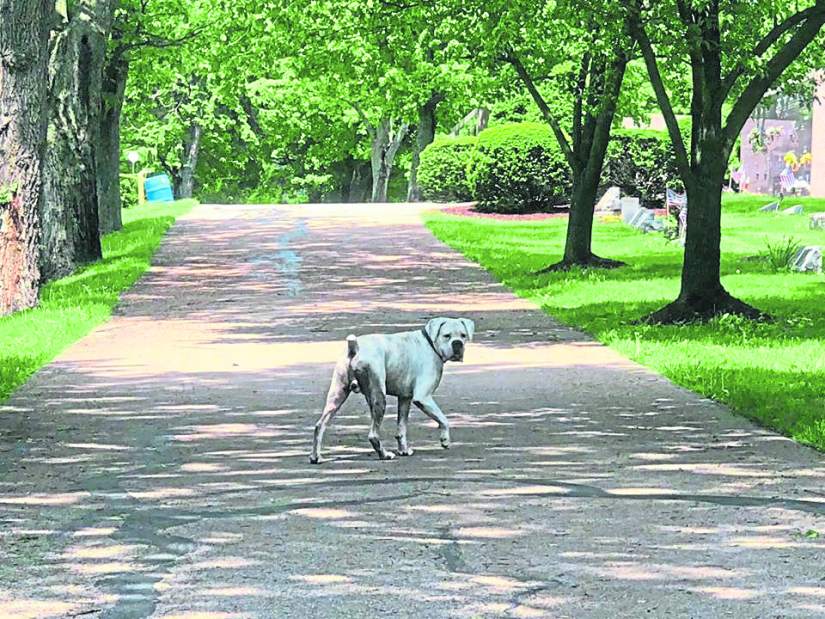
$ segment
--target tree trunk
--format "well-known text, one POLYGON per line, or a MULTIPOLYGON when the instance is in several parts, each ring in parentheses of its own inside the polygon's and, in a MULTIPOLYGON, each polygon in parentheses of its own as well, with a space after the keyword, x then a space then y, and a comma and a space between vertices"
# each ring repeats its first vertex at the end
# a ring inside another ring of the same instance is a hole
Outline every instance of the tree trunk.
POLYGON ((42 214, 41 261, 41 276, 44 281, 68 275, 80 265, 102 258, 101 251, 98 212, 97 172, 95 148, 99 141, 102 76, 101 68, 105 54, 106 32, 111 21, 111 10, 107 3, 88 0, 76 14, 67 17, 64 29, 52 33, 50 48, 49 79, 49 122, 47 152, 44 171, 44 201, 42 214))
POLYGON ((434 140, 437 123, 436 114, 437 107, 442 99, 440 94, 434 93, 431 97, 419 110, 419 118, 415 142, 413 146, 412 159, 408 184, 407 201, 416 202, 421 200, 421 193, 417 178, 418 169, 420 162, 420 154, 434 140))
POLYGON ((687 231, 680 294, 675 301, 647 317, 646 322, 676 324, 708 319, 726 313, 742 315, 751 318, 766 317, 762 312, 731 296, 721 284, 721 205, 726 159, 723 155, 713 152, 722 150, 705 143, 700 146, 701 153, 705 153, 702 164, 691 181, 685 184, 688 208, 687 219, 687 231))
POLYGON ((46 96, 49 20, 54 9, 51 0, 0 0, 0 315, 32 307, 37 304, 40 279, 38 256, 40 233, 39 217, 42 201, 42 173, 46 134, 46 96))
POLYGON ((370 164, 363 161, 356 161, 354 165, 348 196, 348 201, 352 203, 361 203, 365 202, 371 186, 370 169, 370 164))
POLYGON ((176 198, 181 199, 192 198, 194 193, 195 172, 197 164, 202 133, 201 126, 193 122, 189 127, 184 138, 183 149, 182 164, 177 176, 176 198))
POLYGON ((598 193, 598 183, 601 173, 601 163, 592 161, 590 165, 598 167, 598 174, 592 169, 574 173, 564 254, 562 260, 539 271, 541 273, 568 270, 574 266, 604 268, 616 268, 624 266, 623 262, 599 257, 592 253, 592 235, 596 197, 598 193))
POLYGON ((379 126, 375 128, 371 152, 371 160, 373 181, 371 197, 371 202, 378 203, 388 202, 388 187, 393 168, 395 157, 406 135, 409 128, 404 122, 397 130, 393 131, 393 121, 385 119, 380 122, 379 126))
POLYGON ((100 118, 99 144, 96 150, 98 181, 97 187, 99 220, 101 235, 118 230, 122 227, 120 184, 120 124, 129 67, 129 63, 122 51, 116 49, 107 60, 103 70, 103 89, 100 118))

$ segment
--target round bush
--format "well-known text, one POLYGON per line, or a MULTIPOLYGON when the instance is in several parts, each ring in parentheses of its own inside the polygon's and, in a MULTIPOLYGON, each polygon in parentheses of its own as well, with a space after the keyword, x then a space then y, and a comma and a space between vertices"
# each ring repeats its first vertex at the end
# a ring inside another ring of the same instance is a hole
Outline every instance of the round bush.
POLYGON ((122 208, 130 208, 136 206, 138 197, 138 188, 136 176, 120 174, 120 191, 122 208))
POLYGON ((571 181, 569 167, 550 129, 544 123, 514 123, 489 128, 479 135, 478 145, 471 158, 468 168, 468 180, 479 211, 516 214, 542 211, 559 204, 568 202, 571 189, 571 181))
POLYGON ((422 196, 425 200, 438 202, 467 201, 472 199, 466 175, 468 161, 471 154, 476 147, 478 140, 475 136, 445 137, 438 138, 421 152, 418 172, 418 181, 422 192, 422 196))
POLYGON ((623 193, 639 197, 642 205, 649 208, 662 208, 665 203, 665 194, 667 186, 678 190, 681 186, 676 163, 675 154, 669 136, 666 132, 651 130, 627 129, 617 130, 612 133, 606 156, 602 177, 604 185, 620 187, 623 193))

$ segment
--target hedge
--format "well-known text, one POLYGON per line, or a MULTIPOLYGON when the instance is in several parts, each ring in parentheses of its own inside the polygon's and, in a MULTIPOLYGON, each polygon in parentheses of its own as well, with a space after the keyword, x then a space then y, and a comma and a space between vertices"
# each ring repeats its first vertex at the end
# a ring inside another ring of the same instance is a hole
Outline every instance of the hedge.
POLYGON ((613 130, 608 148, 602 175, 603 186, 619 186, 624 194, 639 197, 641 204, 649 208, 662 208, 665 202, 665 191, 667 187, 677 188, 681 187, 676 164, 675 154, 668 134, 664 131, 632 129, 613 130))
POLYGON ((568 165, 550 129, 544 123, 513 123, 489 128, 479 134, 477 146, 470 159, 467 175, 473 197, 478 201, 478 211, 510 213, 523 213, 541 211, 568 201, 571 188, 571 179, 568 165))
POLYGON ((418 173, 418 179, 423 199, 430 201, 442 202, 459 201, 468 201, 472 199, 466 173, 470 155, 475 149, 479 138, 473 136, 449 137, 443 136, 438 138, 421 152, 418 173))

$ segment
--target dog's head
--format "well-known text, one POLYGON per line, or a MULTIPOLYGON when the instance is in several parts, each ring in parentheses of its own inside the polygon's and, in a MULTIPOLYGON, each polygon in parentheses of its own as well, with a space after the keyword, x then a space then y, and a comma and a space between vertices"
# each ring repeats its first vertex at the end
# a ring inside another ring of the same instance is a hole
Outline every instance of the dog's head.
POLYGON ((465 318, 458 318, 438 317, 430 320, 424 328, 444 361, 463 361, 465 346, 473 338, 475 326, 473 321, 465 318))

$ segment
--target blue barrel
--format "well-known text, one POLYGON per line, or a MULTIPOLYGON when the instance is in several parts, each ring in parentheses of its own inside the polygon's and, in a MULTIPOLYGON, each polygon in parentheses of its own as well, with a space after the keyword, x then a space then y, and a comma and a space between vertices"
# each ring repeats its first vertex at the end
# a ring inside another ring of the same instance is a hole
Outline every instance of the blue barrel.
POLYGON ((169 177, 165 174, 157 174, 146 179, 144 185, 147 202, 158 202, 173 201, 174 197, 169 177))

